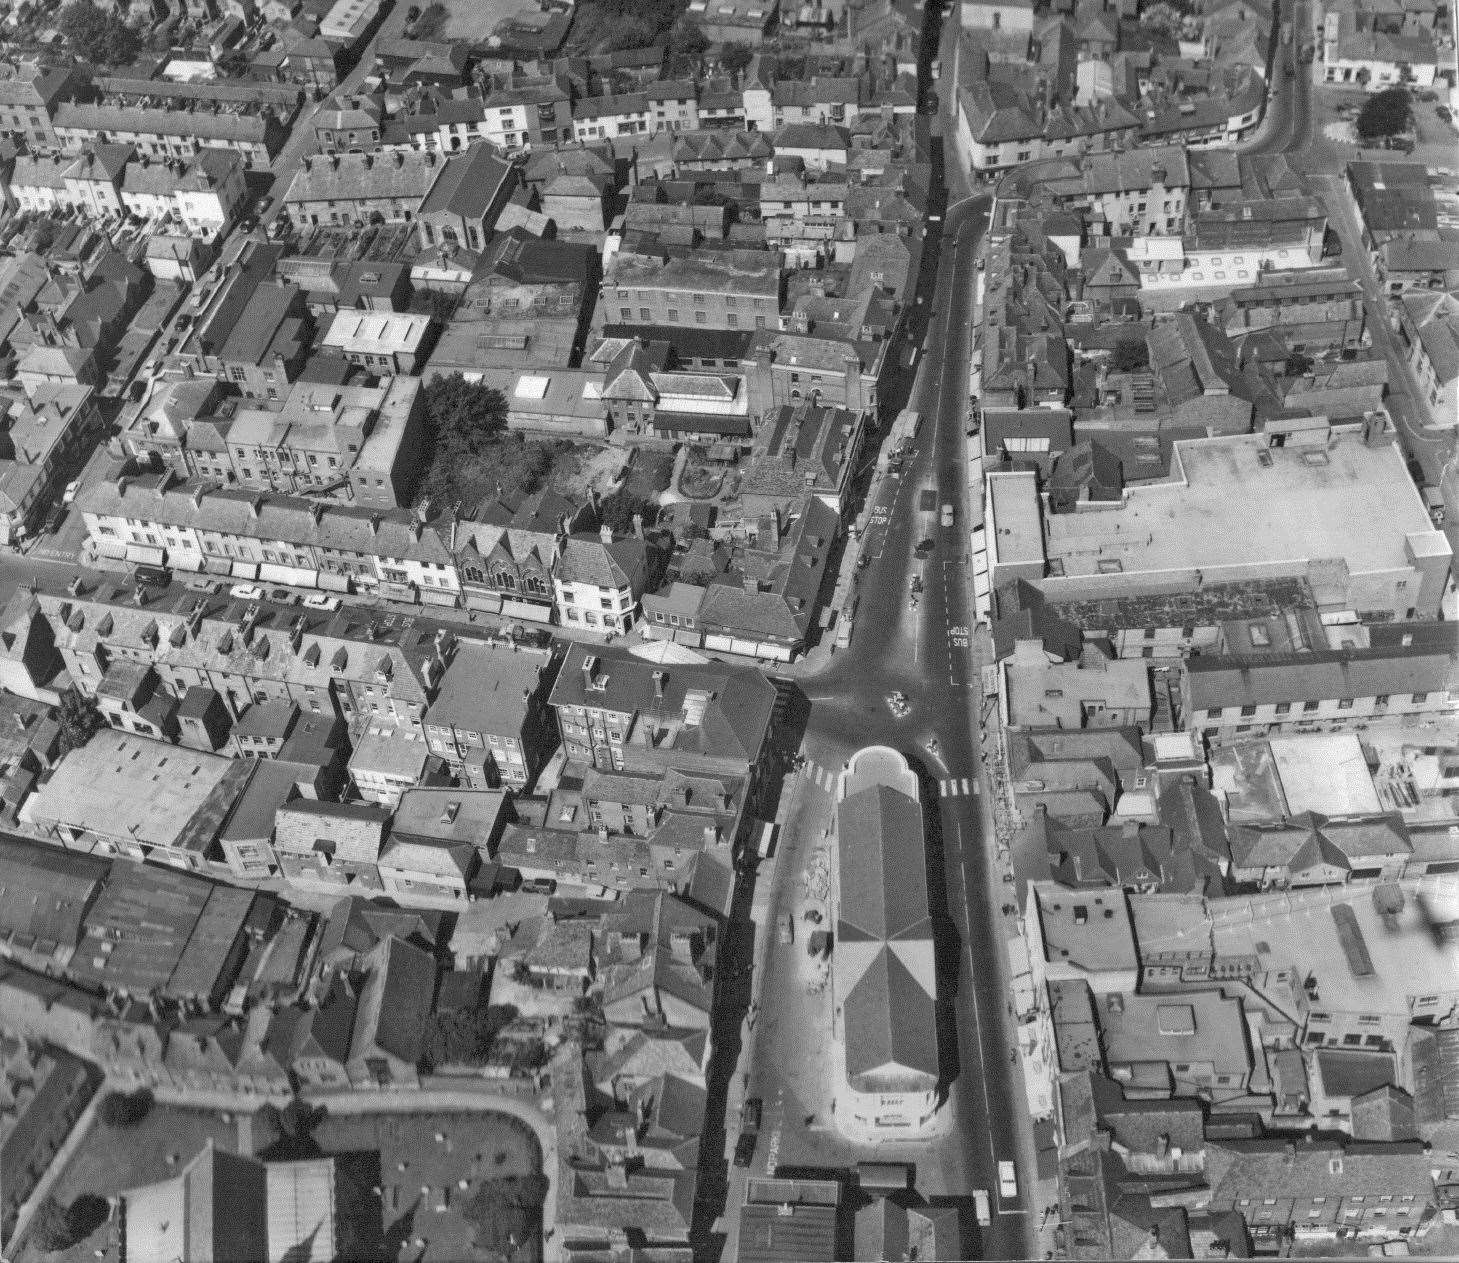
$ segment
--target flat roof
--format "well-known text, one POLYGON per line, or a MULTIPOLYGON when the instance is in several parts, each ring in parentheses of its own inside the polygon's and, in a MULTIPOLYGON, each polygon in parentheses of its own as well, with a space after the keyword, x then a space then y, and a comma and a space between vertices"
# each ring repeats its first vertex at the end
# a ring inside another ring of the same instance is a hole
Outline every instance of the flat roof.
POLYGON ((999 564, 1043 563, 1045 557, 1036 474, 1030 470, 989 474, 986 483, 991 517, 989 535, 990 561, 999 564))
POLYGON ((1325 446, 1268 448, 1262 435, 1241 435, 1175 442, 1171 481, 1129 488, 1121 505, 1111 509, 1049 515, 1047 545, 1050 564, 1059 563, 1065 576, 1089 576, 1117 570, 1125 574, 1197 569, 1207 572, 1257 566, 1273 571, 1280 565, 1340 556, 1356 574, 1407 569, 1407 536, 1432 533, 1432 523, 1396 445, 1366 446, 1358 436, 1340 436, 1325 446))
MULTIPOLYGON (((88 831, 104 837, 126 839, 144 846, 177 846, 188 832, 190 824, 228 777, 234 762, 227 758, 151 740, 103 726, 87 745, 70 752, 24 808, 24 817, 41 825, 55 825, 88 831)), ((241 791, 244 778, 238 779, 237 790, 241 791)))

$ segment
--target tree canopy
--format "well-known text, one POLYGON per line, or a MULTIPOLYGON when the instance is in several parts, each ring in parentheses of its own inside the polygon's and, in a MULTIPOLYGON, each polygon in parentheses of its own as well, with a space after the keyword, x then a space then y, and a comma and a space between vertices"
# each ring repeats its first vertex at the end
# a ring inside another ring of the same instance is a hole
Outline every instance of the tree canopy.
POLYGON ((654 507, 648 500, 621 488, 602 500, 600 506, 600 521, 609 526, 617 536, 627 535, 634 532, 636 514, 644 525, 651 525, 655 516, 654 507))
POLYGON ((499 1254, 509 1254, 529 1240, 539 1226, 541 1209, 548 1190, 548 1182, 545 1176, 535 1173, 523 1176, 507 1176, 483 1181, 462 1208, 463 1215, 472 1228, 476 1248, 499 1254))
POLYGON ((460 372, 431 379, 422 389, 426 421, 437 449, 444 454, 479 455, 490 447, 494 438, 505 428, 507 406, 505 396, 496 388, 468 381, 460 372))
POLYGON ((103 65, 127 65, 134 60, 141 46, 140 36, 112 10, 103 8, 91 0, 72 0, 62 9, 58 22, 58 28, 76 58, 103 65))
POLYGON ((748 45, 731 41, 722 47, 719 58, 721 68, 731 74, 739 74, 748 68, 754 57, 754 50, 748 45))
POLYGON ((1409 91, 1401 87, 1395 87, 1374 94, 1368 98, 1358 115, 1355 126, 1360 139, 1368 140, 1395 135, 1404 131, 1409 124, 1411 111, 1409 91))

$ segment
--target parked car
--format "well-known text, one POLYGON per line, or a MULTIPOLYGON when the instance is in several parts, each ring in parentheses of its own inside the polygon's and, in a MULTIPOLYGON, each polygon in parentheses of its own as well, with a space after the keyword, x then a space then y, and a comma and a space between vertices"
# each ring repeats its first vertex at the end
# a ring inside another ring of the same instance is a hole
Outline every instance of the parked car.
POLYGON ((81 488, 82 482, 80 477, 68 483, 63 493, 62 504, 68 506, 75 502, 81 488))
POLYGON ((229 590, 230 596, 238 600, 253 601, 259 601, 264 599, 265 595, 264 589, 256 585, 244 583, 232 585, 229 590))
POLYGON ((742 1132, 738 1138, 735 1148, 733 1161, 735 1166, 741 1168, 746 1168, 750 1166, 753 1160, 758 1140, 758 1132, 742 1132))
POLYGON ((975 1204, 976 1220, 980 1227, 988 1227, 991 1223, 991 1217, 989 1196, 987 1190, 979 1188, 973 1191, 975 1204))
POLYGON ((941 513, 940 520, 942 528, 950 528, 954 523, 954 506, 950 503, 944 503, 941 507, 941 513))
POLYGON ((218 583, 202 575, 194 575, 184 579, 184 585, 189 589, 205 593, 215 593, 218 589, 218 583))
POLYGON ((935 542, 930 538, 919 541, 914 550, 915 557, 919 560, 924 560, 928 558, 935 549, 935 542))
POLYGON ((267 599, 276 603, 285 604, 292 604, 297 601, 298 595, 290 589, 281 587, 274 587, 267 590, 267 599))
POLYGON ((341 598, 327 593, 312 593, 303 598, 303 605, 308 608, 328 612, 332 612, 339 609, 341 605, 341 598))
POLYGON ((554 879, 546 878, 530 878, 523 881, 520 888, 522 892, 552 895, 556 891, 557 883, 554 879))
POLYGON ((1000 1160, 998 1164, 1000 1198, 1017 1199, 1018 1191, 1015 1163, 1010 1160, 1000 1160))
POLYGON ((789 944, 794 942, 794 921, 791 913, 787 912, 780 915, 778 926, 778 936, 780 944, 789 944))
POLYGON ((44 533, 55 534, 62 526, 68 513, 68 507, 63 503, 52 507, 45 519, 43 526, 44 533))
POLYGON ((746 1099, 742 1106, 741 1113, 741 1130, 758 1133, 762 1124, 763 1112, 763 1099, 759 1097, 751 1097, 746 1099))

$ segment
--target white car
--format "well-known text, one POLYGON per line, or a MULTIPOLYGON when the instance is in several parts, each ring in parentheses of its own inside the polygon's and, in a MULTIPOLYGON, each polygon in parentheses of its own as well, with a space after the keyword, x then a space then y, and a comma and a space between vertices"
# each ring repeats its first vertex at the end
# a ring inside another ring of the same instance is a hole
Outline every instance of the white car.
POLYGON ((950 503, 944 503, 941 507, 941 527, 946 528, 951 527, 954 523, 954 506, 950 503))
POLYGON ((229 590, 230 596, 236 599, 248 601, 261 601, 265 595, 264 589, 256 585, 250 584, 235 584, 229 590))
POLYGON ((302 604, 309 609, 331 612, 339 609, 341 604, 340 598, 326 593, 313 593, 303 598, 302 604))
POLYGON ((64 490, 62 504, 69 506, 76 500, 82 485, 81 479, 78 478, 68 483, 64 490))
POLYGON ((999 1190, 1000 1197, 1004 1199, 1016 1199, 1018 1195, 1018 1190, 1015 1163, 1010 1160, 1000 1160, 998 1164, 999 1190))

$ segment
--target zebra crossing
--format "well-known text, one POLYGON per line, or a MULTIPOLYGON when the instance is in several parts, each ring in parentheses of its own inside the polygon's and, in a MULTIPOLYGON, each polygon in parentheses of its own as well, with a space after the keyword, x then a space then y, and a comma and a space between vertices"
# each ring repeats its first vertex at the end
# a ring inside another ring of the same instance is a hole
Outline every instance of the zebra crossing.
MULTIPOLYGON (((831 794, 835 793, 839 770, 825 767, 808 759, 801 769, 801 774, 820 790, 831 794)), ((937 796, 946 798, 969 797, 977 794, 976 777, 950 777, 939 779, 937 786, 937 796)))

